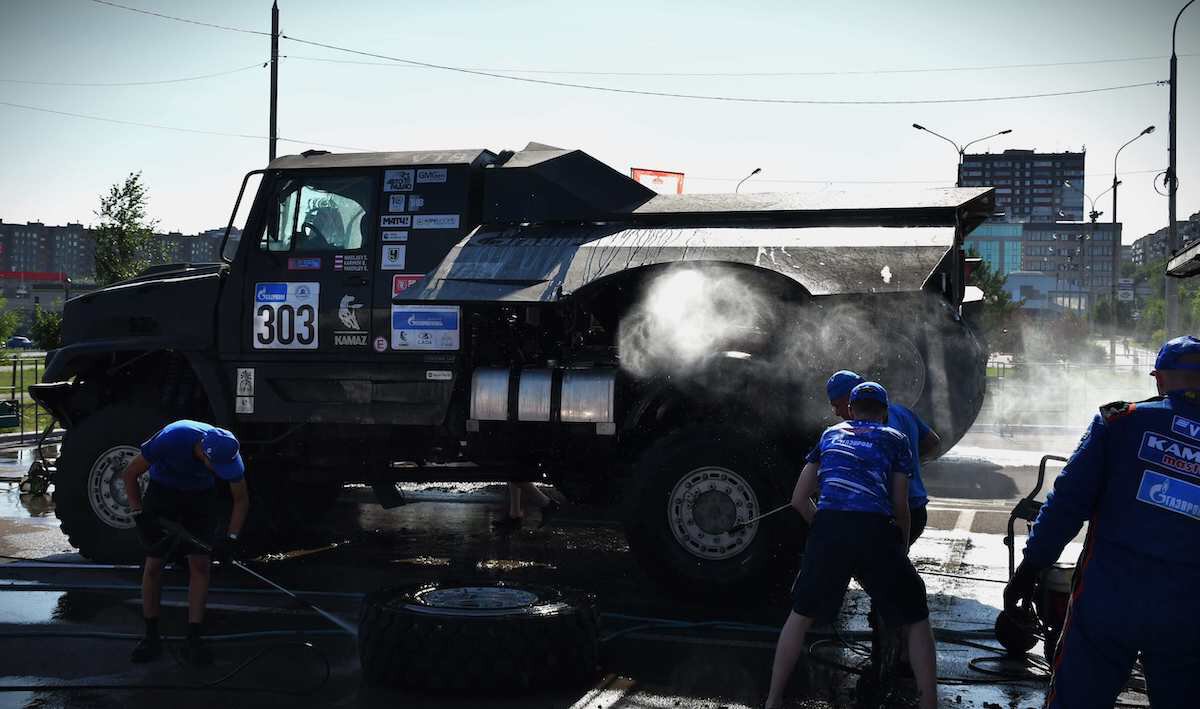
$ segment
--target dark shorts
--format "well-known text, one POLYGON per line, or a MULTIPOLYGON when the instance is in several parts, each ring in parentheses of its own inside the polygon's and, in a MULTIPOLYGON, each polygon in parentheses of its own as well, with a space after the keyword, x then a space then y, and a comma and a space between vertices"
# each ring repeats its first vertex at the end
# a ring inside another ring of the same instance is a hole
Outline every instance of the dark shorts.
POLYGON ((928 515, 926 505, 918 507, 910 507, 910 547, 919 538, 927 525, 928 515))
POLYGON ((817 512, 806 543, 801 569, 792 589, 793 611, 825 623, 832 621, 840 608, 851 577, 857 578, 886 623, 895 626, 912 624, 928 618, 928 610, 924 583, 909 560, 898 528, 892 519, 876 513, 823 510, 817 512))
MULTIPOLYGON (((179 490, 151 481, 144 495, 143 510, 155 518, 161 518, 176 522, 200 541, 211 547, 214 541, 217 522, 215 489, 192 491, 179 490)), ((176 547, 174 539, 157 524, 147 529, 139 529, 147 556, 161 559, 171 552, 172 546, 178 554, 208 554, 188 541, 179 541, 176 547)))

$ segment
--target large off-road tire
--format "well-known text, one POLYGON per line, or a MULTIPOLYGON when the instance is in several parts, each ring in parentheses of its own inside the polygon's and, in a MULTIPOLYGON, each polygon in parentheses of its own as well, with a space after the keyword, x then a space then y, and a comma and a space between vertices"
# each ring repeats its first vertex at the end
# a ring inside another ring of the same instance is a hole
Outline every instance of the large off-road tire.
POLYGON ((986 363, 988 355, 986 345, 967 321, 944 324, 937 330, 931 329, 925 339, 923 352, 927 369, 925 386, 921 398, 913 408, 939 434, 943 453, 953 447, 973 425, 982 407, 986 391, 986 363))
POLYGON ((128 404, 118 404, 95 412, 67 431, 64 437, 55 475, 53 499, 63 533, 82 556, 98 561, 117 562, 137 561, 144 556, 129 508, 123 482, 120 477, 128 462, 139 453, 139 446, 170 420, 168 416, 151 407, 128 404))
POLYGON ((359 652, 364 677, 368 683, 436 690, 495 690, 518 691, 547 685, 588 682, 596 674, 598 661, 597 614, 591 595, 532 585, 479 583, 471 584, 430 584, 415 588, 379 590, 365 597, 359 620, 359 652))
POLYGON ((805 529, 797 513, 788 509, 731 533, 730 528, 787 503, 794 477, 783 472, 798 467, 795 461, 784 461, 776 447, 734 427, 700 426, 676 431, 650 445, 634 464, 626 505, 625 530, 631 549, 651 577, 683 594, 717 599, 748 590, 761 598, 764 582, 773 575, 781 577, 795 570, 796 553, 804 542, 805 529))

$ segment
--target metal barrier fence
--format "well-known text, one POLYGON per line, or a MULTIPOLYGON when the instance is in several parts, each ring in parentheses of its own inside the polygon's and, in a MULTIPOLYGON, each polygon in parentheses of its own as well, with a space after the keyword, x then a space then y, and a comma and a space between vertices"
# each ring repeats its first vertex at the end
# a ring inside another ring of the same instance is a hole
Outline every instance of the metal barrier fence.
POLYGON ((1148 374, 1153 365, 1142 357, 1131 357, 1127 359, 1119 358, 1116 364, 1079 364, 1063 362, 1016 362, 1006 359, 991 359, 987 367, 988 392, 978 419, 979 423, 1070 428, 1082 432, 1102 404, 1114 401, 1138 401, 1157 394, 1154 381, 1148 374))
MULTIPOLYGON (((44 366, 43 355, 9 355, 0 358, 0 434, 15 434, 17 442, 25 443, 36 441, 45 427, 51 423, 51 417, 28 395, 28 386, 40 382, 44 366)), ((12 436, 5 436, 6 442, 12 442, 12 436)))

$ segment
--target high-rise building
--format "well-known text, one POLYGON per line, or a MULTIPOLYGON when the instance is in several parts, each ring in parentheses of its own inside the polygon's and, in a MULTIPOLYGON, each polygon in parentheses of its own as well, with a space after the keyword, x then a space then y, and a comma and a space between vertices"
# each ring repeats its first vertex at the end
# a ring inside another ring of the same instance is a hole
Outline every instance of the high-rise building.
POLYGON ((1113 282, 1113 244, 1120 242, 1121 224, 1116 224, 1115 235, 1112 223, 1069 222, 1031 222, 1022 225, 1024 234, 1022 261, 1024 271, 1038 271, 1054 275, 1058 293, 1078 294, 1080 302, 1079 308, 1086 308, 1093 298, 1110 294, 1113 282))
POLYGON ((1085 152, 1039 153, 1033 150, 1007 150, 1002 153, 966 154, 959 169, 960 184, 965 187, 982 186, 995 186, 997 215, 993 221, 1023 222, 1081 221, 1086 218, 1084 206, 1084 176, 1085 152))
MULTIPOLYGON (((1133 264, 1140 266, 1169 257, 1168 238, 1168 229, 1164 227, 1157 231, 1140 238, 1133 243, 1131 251, 1133 264)), ((1177 221, 1181 249, 1200 240, 1200 211, 1189 217, 1187 221, 1177 221)))

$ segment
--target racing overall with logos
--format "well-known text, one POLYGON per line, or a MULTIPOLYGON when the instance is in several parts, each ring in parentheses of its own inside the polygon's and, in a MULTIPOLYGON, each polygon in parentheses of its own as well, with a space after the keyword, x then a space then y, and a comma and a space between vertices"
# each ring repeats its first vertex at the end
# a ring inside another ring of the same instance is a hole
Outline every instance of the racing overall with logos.
POLYGON ((1140 652, 1147 685, 1155 707, 1194 707, 1200 704, 1200 392, 1188 390, 1134 404, 1118 403, 1103 407, 1055 483, 1035 523, 1025 550, 1025 561, 1040 569, 1051 565, 1087 519, 1089 526, 1047 703, 1049 707, 1112 707, 1140 652))

